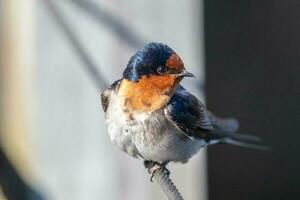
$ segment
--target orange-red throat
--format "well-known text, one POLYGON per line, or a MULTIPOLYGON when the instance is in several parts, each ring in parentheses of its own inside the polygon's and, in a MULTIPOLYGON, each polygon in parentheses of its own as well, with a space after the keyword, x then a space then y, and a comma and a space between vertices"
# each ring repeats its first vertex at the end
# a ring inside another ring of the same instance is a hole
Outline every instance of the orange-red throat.
POLYGON ((131 81, 126 79, 123 79, 118 90, 118 94, 123 101, 125 108, 129 111, 148 112, 152 112, 159 109, 168 103, 173 94, 173 93, 181 79, 173 75, 166 74, 161 76, 156 75, 144 76, 141 77, 138 82, 131 81))

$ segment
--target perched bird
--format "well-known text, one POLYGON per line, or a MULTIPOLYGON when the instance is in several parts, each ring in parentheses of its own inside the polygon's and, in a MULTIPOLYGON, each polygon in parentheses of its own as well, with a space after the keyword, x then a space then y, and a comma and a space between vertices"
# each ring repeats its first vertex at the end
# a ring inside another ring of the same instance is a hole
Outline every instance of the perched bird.
POLYGON ((238 122, 234 119, 221 119, 212 114, 205 106, 202 102, 180 85, 181 80, 185 77, 194 77, 194 75, 186 70, 181 59, 171 48, 164 44, 158 43, 149 43, 142 50, 137 52, 132 56, 123 73, 123 77, 115 82, 102 92, 101 96, 102 104, 108 126, 108 131, 112 142, 119 146, 122 150, 134 157, 142 158, 146 162, 154 162, 152 173, 161 167, 164 167, 169 161, 185 163, 202 148, 212 144, 220 143, 225 143, 260 149, 263 150, 267 148, 256 144, 246 142, 255 142, 261 140, 258 137, 236 133, 238 129, 238 122))

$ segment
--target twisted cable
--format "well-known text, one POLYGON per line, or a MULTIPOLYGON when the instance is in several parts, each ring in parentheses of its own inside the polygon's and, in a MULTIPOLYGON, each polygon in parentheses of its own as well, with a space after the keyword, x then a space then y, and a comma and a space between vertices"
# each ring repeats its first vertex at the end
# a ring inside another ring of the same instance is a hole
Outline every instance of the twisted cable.
MULTIPOLYGON (((153 175, 153 178, 155 181, 160 187, 169 200, 184 200, 182 196, 169 176, 170 174, 168 170, 164 167, 163 167, 156 170, 153 175)), ((145 165, 145 166, 148 170, 149 174, 151 170, 151 166, 149 165, 145 165)))

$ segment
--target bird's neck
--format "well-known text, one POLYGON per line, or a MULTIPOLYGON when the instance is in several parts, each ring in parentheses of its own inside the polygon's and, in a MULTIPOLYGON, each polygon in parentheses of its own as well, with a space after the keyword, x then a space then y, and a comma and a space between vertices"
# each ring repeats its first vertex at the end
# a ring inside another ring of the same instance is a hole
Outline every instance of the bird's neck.
POLYGON ((161 108, 167 104, 172 96, 176 87, 180 81, 175 77, 171 75, 167 75, 165 76, 145 76, 140 78, 138 82, 134 82, 126 79, 123 79, 118 90, 118 94, 124 103, 124 107, 130 111, 147 112, 152 112, 161 108))

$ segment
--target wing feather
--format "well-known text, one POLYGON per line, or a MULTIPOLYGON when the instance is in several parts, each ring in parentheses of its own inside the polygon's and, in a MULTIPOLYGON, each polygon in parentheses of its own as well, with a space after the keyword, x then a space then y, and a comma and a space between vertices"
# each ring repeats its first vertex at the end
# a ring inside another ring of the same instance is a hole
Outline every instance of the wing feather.
POLYGON ((238 122, 234 119, 222 119, 215 116, 210 112, 207 109, 204 104, 193 95, 191 94, 181 86, 180 86, 166 107, 164 111, 165 115, 169 121, 182 131, 186 135, 193 138, 198 138, 207 140, 220 139, 230 136, 233 133, 238 130, 238 122))
POLYGON ((116 81, 111 85, 104 90, 102 91, 101 96, 101 104, 104 112, 106 112, 107 109, 109 105, 110 97, 111 94, 116 88, 119 84, 121 80, 118 80, 116 81))

